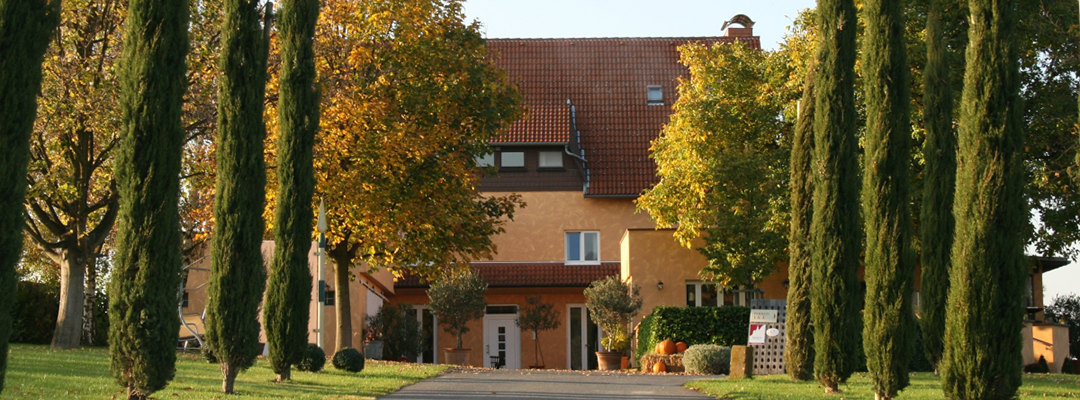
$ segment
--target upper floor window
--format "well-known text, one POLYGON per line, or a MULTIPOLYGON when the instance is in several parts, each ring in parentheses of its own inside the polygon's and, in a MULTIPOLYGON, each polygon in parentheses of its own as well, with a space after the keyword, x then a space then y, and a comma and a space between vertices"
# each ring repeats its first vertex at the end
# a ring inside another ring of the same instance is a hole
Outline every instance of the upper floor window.
POLYGON ((712 306, 719 306, 721 297, 719 296, 718 287, 715 283, 695 282, 689 280, 686 284, 686 305, 689 307, 712 306))
POLYGON ((595 264, 599 263, 599 232, 593 231, 586 231, 584 232, 567 232, 565 237, 566 245, 566 259, 567 263, 585 264, 595 264))
POLYGON ((525 161, 524 152, 501 152, 501 163, 500 167, 507 168, 521 168, 525 167, 525 161))
POLYGON ((555 151, 540 151, 539 154, 539 168, 563 168, 563 157, 561 152, 555 151))
POLYGON ((647 88, 647 105, 664 105, 663 92, 663 86, 657 85, 648 85, 647 88))
POLYGON ((494 153, 488 153, 483 155, 477 156, 475 158, 476 163, 478 167, 489 167, 494 166, 495 160, 494 153))

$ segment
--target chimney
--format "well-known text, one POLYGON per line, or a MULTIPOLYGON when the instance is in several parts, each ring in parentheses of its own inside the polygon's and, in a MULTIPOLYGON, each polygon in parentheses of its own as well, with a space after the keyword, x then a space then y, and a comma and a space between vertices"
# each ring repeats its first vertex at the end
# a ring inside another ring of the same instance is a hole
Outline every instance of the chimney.
POLYGON ((743 14, 737 14, 729 20, 725 21, 721 29, 725 31, 724 36, 729 37, 753 37, 753 32, 752 28, 754 23, 749 17, 743 14), (731 26, 732 24, 736 24, 742 27, 731 26))

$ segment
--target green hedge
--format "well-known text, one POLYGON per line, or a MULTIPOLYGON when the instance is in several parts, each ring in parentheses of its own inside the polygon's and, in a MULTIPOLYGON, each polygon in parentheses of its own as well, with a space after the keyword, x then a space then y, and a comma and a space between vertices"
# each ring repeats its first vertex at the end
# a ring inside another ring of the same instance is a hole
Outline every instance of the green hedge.
POLYGON ((666 339, 685 342, 689 346, 700 344, 714 344, 724 346, 745 345, 747 341, 750 308, 741 306, 703 307, 689 307, 659 306, 644 318, 638 329, 638 347, 635 355, 637 359, 651 352, 657 343, 666 339))

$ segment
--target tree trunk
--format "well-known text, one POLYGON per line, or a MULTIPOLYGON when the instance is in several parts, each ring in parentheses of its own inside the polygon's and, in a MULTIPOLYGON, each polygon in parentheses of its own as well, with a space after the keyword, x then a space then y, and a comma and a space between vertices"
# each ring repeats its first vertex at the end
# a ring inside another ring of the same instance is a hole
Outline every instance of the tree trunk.
POLYGON ((276 382, 285 382, 291 380, 291 366, 287 366, 277 375, 276 382))
POLYGON ((351 315, 350 290, 349 286, 350 280, 349 268, 351 264, 352 255, 336 253, 338 254, 331 254, 335 262, 335 312, 337 322, 336 341, 336 348, 335 353, 346 347, 352 347, 352 326, 351 315))
POLYGON ((134 387, 128 387, 128 393, 127 400, 147 400, 147 395, 138 392, 138 390, 134 387))
POLYGON ((87 255, 77 249, 62 250, 60 266, 61 281, 60 302, 58 316, 51 347, 55 349, 70 349, 78 347, 82 331, 82 315, 84 310, 85 292, 84 283, 87 255))
POLYGON ((222 392, 226 394, 234 394, 234 384, 240 368, 233 366, 231 362, 223 359, 220 365, 223 377, 222 386, 222 392))
POLYGON ((96 336, 96 329, 97 287, 97 277, 98 273, 97 264, 101 259, 93 257, 87 262, 82 323, 82 345, 93 346, 98 345, 98 339, 96 336))

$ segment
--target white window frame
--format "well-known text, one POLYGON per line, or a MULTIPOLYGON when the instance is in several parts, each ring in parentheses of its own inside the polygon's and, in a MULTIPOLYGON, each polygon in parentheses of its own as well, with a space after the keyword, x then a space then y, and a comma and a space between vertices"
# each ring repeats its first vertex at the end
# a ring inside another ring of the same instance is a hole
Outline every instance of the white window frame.
POLYGON ((525 168, 525 152, 517 151, 513 152, 502 152, 500 158, 500 168, 525 168), (520 165, 507 165, 507 156, 508 154, 518 155, 520 155, 520 165))
POLYGON ((565 264, 570 265, 597 265, 601 263, 600 248, 600 238, 601 239, 599 231, 592 231, 582 230, 580 231, 568 231, 564 232, 564 252, 565 264), (596 246, 595 251, 596 255, 595 260, 585 260, 586 251, 584 238, 585 234, 596 234, 596 246), (578 260, 571 260, 569 252, 569 237, 574 234, 578 235, 579 239, 578 260))
POLYGON ((492 153, 488 153, 481 155, 475 157, 475 161, 477 166, 482 168, 491 167, 495 165, 495 159, 493 151, 492 153))
POLYGON ((718 289, 720 289, 719 285, 713 282, 693 281, 685 281, 685 286, 694 285, 694 305, 687 305, 687 307, 700 307, 704 306, 702 303, 702 290, 704 285, 708 284, 715 285, 717 289, 716 297, 718 302, 715 306, 723 306, 723 292, 718 289))
POLYGON ((647 95, 647 105, 664 105, 663 85, 649 85, 646 87, 647 95), (653 97, 654 92, 655 93, 659 94, 659 97, 653 97))
POLYGON ((562 152, 558 151, 539 151, 539 168, 560 168, 564 167, 563 162, 562 152), (549 159, 545 158, 545 154, 549 157, 555 156, 553 159, 549 159))

